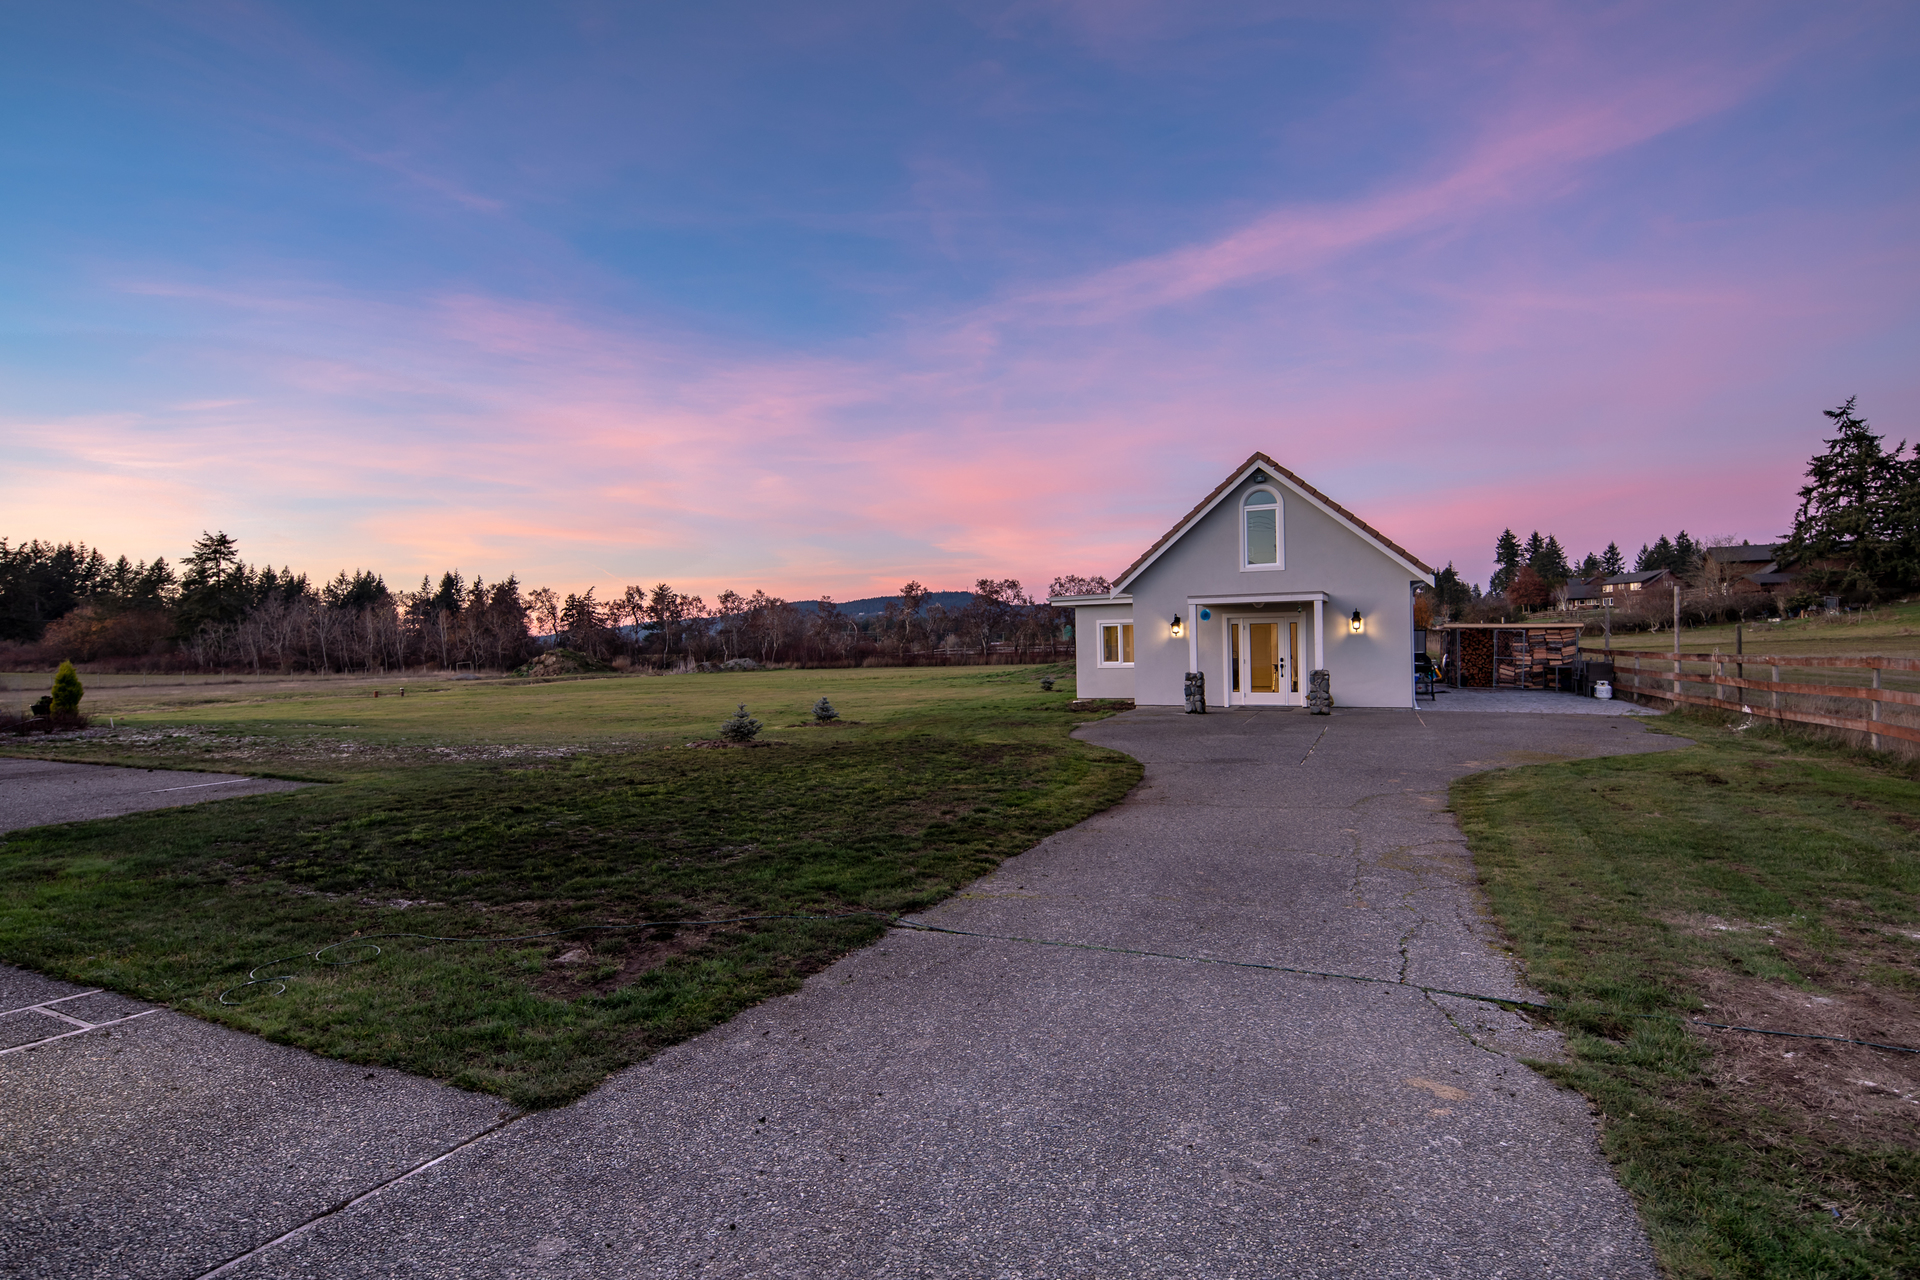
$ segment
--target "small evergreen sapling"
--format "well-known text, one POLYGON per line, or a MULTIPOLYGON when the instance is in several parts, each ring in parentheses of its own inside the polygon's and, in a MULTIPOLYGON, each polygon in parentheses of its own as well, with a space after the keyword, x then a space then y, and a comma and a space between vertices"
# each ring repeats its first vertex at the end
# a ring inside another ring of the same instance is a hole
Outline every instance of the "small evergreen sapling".
POLYGON ((723 722, 719 730, 720 735, 725 741, 743 744, 752 741, 758 734, 763 726, 761 721, 749 716, 744 704, 740 704, 736 712, 723 722))
POLYGON ((62 662, 55 675, 51 692, 51 709, 54 714, 71 715, 76 713, 83 696, 83 686, 70 660, 62 662))
POLYGON ((832 705, 826 696, 822 696, 813 706, 812 713, 816 722, 824 723, 833 721, 839 717, 839 713, 832 705))

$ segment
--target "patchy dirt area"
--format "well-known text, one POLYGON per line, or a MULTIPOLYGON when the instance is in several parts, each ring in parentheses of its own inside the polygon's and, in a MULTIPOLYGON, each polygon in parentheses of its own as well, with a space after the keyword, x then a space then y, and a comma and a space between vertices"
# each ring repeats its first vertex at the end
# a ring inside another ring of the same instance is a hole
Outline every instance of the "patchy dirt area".
POLYGON ((309 735, 244 735, 197 727, 153 729, 99 728, 32 739, 33 745, 47 744, 106 752, 122 751, 246 765, 356 761, 371 763, 464 763, 521 760, 559 760, 593 751, 618 750, 632 744, 602 743, 595 746, 465 743, 372 743, 309 735))
MULTIPOLYGON (((1717 1087, 1760 1104, 1797 1127, 1824 1140, 1864 1144, 1891 1142, 1920 1149, 1920 1055, 1822 1041, 1703 1029, 1714 1052, 1712 1075, 1717 1087)), ((1775 946, 1810 978, 1812 990, 1715 969, 1693 975, 1709 1007, 1700 1016, 1705 1020, 1767 1029, 1846 1037, 1911 1048, 1920 1047, 1920 1000, 1900 980, 1916 981, 1914 941, 1860 928, 1849 932, 1846 961, 1827 960, 1783 938, 1775 946)))
POLYGON ((645 973, 672 958, 698 951, 722 935, 740 932, 738 926, 685 925, 622 933, 587 934, 558 940, 543 970, 530 981, 537 991, 552 998, 567 1000, 612 993, 637 981, 645 973))

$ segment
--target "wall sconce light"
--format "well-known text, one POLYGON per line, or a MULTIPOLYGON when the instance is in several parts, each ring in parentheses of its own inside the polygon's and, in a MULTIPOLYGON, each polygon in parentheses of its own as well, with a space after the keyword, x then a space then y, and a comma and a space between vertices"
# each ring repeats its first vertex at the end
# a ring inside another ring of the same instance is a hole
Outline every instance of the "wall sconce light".
POLYGON ((1361 613, 1357 609, 1352 612, 1349 622, 1351 632, 1355 634, 1361 633, 1363 629, 1363 621, 1361 613))
POLYGON ((1184 634, 1184 624, 1183 620, 1180 616, 1176 615, 1172 618, 1171 625, 1171 635, 1175 638, 1181 638, 1184 634))

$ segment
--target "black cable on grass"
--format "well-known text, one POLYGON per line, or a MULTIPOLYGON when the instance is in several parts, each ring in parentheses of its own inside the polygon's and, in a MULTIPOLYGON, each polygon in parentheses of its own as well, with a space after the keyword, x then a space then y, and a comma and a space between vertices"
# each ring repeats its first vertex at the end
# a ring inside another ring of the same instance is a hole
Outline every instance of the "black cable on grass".
MULTIPOLYGON (((371 939, 413 939, 431 942, 518 942, 592 931, 609 932, 656 928, 787 920, 827 921, 866 918, 881 920, 892 927, 948 935, 1268 971, 1415 990, 1428 995, 1444 995, 1502 1007, 1532 1010, 1545 1014, 1573 1011, 1573 1007, 1455 990, 1390 979, 1281 965, 1013 935, 998 935, 925 924, 905 917, 870 910, 833 914, 787 914, 747 916, 713 920, 654 921, 631 924, 585 925, 547 932, 501 937, 463 937, 397 933, 364 935, 263 964, 249 971, 249 980, 219 993, 219 1003, 231 1006, 240 1004, 225 997, 252 985, 277 984, 281 995, 292 975, 255 976, 258 970, 305 959, 328 965, 351 965, 376 958, 382 951, 371 939), (345 961, 321 960, 326 952, 349 946, 368 946, 375 954, 345 961)), ((1612 1016, 1663 1021, 1736 1032, 1843 1043, 1901 1053, 1920 1054, 1920 1049, 1853 1038, 1715 1023, 1668 1014, 1597 1010, 1612 1016)))

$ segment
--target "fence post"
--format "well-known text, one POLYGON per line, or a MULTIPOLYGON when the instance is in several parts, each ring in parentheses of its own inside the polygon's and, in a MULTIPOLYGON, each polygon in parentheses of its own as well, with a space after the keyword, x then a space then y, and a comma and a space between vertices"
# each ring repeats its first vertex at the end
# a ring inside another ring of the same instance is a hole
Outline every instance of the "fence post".
MULTIPOLYGON (((1780 707, 1780 691, 1776 688, 1770 692, 1771 707, 1777 720, 1780 707)), ((1770 682, 1778 686, 1780 680, 1780 668, 1777 664, 1770 667, 1770 682)))
MULTIPOLYGON (((1881 702, 1876 698, 1870 704, 1870 719, 1877 724, 1881 718, 1881 702)), ((1876 666, 1872 671, 1872 687, 1876 692, 1882 688, 1882 670, 1876 666)), ((1881 750, 1881 735, 1873 732, 1870 736, 1871 749, 1877 751, 1881 750)))
POLYGON ((1716 646, 1713 652, 1713 658, 1714 696, 1716 701, 1725 701, 1725 691, 1720 682, 1724 677, 1724 663, 1721 657, 1721 650, 1716 646))

